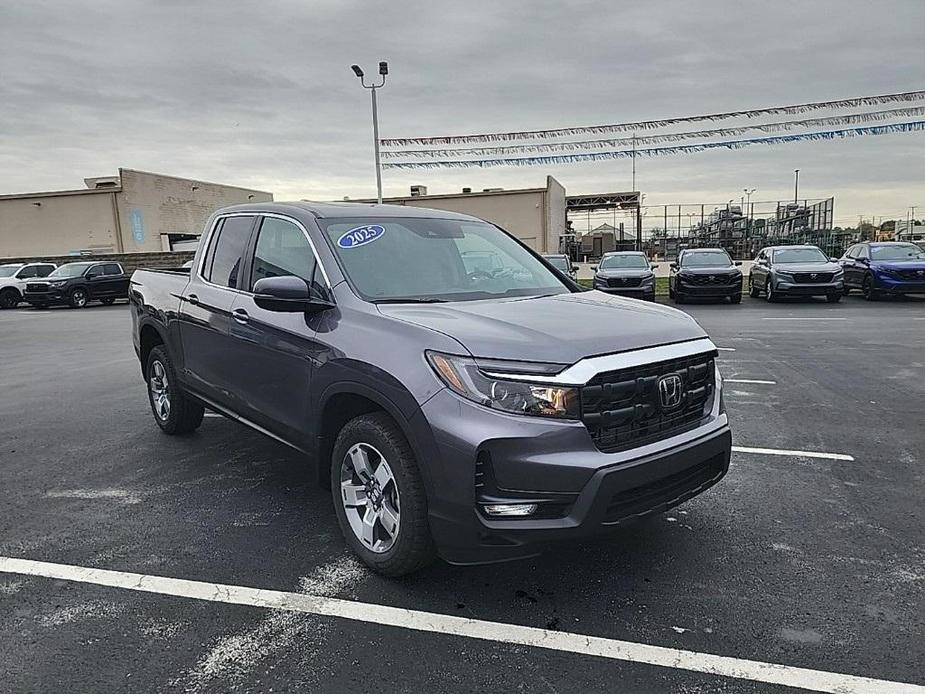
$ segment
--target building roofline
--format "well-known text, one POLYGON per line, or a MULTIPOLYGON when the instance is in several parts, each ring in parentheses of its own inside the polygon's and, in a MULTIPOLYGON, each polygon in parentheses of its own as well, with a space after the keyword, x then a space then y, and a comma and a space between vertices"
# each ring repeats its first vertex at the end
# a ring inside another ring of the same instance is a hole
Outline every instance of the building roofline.
POLYGON ((0 200, 21 199, 47 198, 52 197, 82 195, 103 194, 117 192, 121 192, 122 188, 118 186, 103 187, 105 188, 50 191, 20 193, 6 194, 0 195, 0 200))
POLYGON ((124 167, 119 167, 119 174, 120 180, 123 171, 142 174, 183 181, 187 181, 226 188, 231 188, 254 193, 260 193, 268 195, 273 195, 272 191, 267 191, 222 183, 207 181, 201 179, 191 178, 143 170, 135 169, 124 167))
MULTIPOLYGON (((383 198, 383 203, 390 202, 426 200, 431 199, 484 197, 514 194, 546 193, 548 189, 544 187, 542 188, 512 189, 508 189, 497 191, 475 191, 468 193, 462 193, 432 194, 416 196, 404 196, 383 198)), ((375 203, 376 199, 367 199, 352 199, 342 202, 359 203, 375 203)))

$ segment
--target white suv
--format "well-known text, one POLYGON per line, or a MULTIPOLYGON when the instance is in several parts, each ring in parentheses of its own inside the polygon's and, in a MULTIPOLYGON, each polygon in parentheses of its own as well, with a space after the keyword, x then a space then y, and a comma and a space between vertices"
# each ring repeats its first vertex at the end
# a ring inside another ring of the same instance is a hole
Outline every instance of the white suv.
POLYGON ((52 263, 36 263, 22 264, 0 264, 0 309, 15 308, 22 300, 24 286, 27 280, 35 278, 45 277, 58 267, 52 263))

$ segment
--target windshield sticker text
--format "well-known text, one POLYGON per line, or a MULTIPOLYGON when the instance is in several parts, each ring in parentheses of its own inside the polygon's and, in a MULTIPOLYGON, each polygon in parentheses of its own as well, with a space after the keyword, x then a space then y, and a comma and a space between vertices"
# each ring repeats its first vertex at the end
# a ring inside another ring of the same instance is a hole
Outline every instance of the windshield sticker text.
POLYGON ((381 238, 385 232, 384 226, 373 224, 351 229, 340 236, 337 242, 338 246, 345 249, 350 249, 365 245, 381 238))

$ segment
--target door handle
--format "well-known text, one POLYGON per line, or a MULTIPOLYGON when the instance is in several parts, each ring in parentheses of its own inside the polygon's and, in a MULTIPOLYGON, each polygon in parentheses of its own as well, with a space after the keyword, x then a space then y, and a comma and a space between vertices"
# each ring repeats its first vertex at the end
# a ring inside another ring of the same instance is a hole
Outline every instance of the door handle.
POLYGON ((187 300, 190 305, 197 306, 199 305, 199 301, 198 296, 194 294, 191 294, 187 296, 187 300))
POLYGON ((249 316, 244 309, 235 309, 232 313, 233 319, 240 324, 247 324, 249 320, 249 316))

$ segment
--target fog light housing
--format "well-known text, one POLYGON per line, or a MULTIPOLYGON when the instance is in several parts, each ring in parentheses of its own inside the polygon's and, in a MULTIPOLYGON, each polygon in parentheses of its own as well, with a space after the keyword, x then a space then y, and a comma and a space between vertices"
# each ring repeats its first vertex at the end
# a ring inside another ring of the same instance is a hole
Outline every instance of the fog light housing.
POLYGON ((517 503, 509 504, 487 504, 482 507, 486 515, 498 517, 520 517, 533 515, 538 510, 538 504, 534 503, 517 503))

